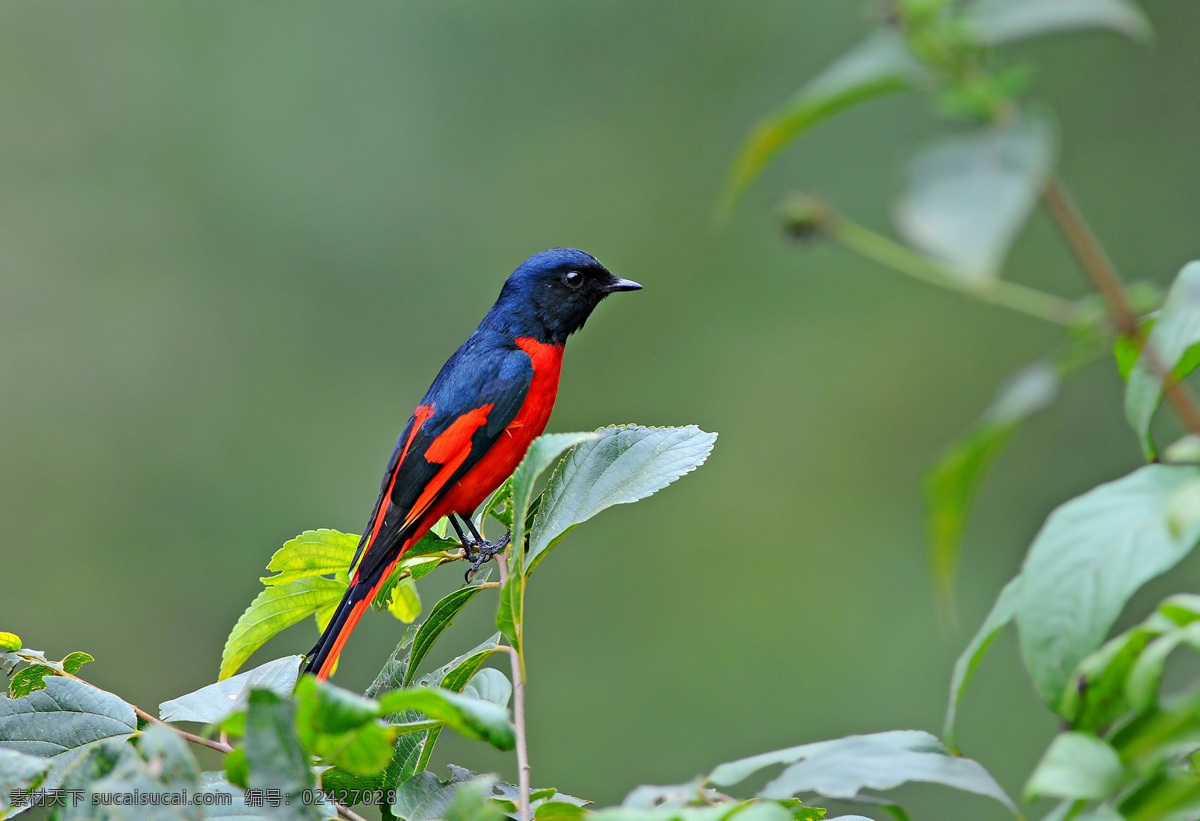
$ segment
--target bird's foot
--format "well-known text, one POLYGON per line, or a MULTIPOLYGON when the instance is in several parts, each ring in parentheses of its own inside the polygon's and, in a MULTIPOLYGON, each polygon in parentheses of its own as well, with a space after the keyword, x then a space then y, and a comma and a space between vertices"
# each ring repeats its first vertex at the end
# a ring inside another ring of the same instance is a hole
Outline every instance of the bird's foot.
POLYGON ((472 564, 465 574, 465 581, 470 582, 482 567, 510 544, 511 538, 511 530, 496 542, 481 541, 462 544, 467 558, 472 564))

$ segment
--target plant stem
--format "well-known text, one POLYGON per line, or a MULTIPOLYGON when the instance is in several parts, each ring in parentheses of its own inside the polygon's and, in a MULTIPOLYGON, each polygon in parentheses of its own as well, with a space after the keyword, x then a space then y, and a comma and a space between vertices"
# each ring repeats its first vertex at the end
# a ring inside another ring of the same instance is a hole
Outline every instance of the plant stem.
POLYGON ((1043 198, 1051 214, 1082 267, 1104 299, 1116 330, 1134 340, 1142 352, 1142 359, 1161 384, 1166 397, 1182 423, 1191 433, 1200 434, 1200 407, 1186 386, 1172 376, 1169 368, 1151 346, 1139 324, 1137 313, 1115 268, 1060 179, 1054 175, 1043 190, 1043 198))
MULTIPOLYGON (((526 729, 525 702, 525 668, 523 652, 509 646, 502 647, 510 656, 513 686, 514 721, 516 736, 516 751, 518 763, 519 813, 519 821, 530 821, 532 817, 530 804, 531 782, 531 767, 529 762, 526 729)), ((508 572, 507 551, 498 560, 501 587, 507 580, 508 572)))
POLYGON ((822 228, 836 241, 848 249, 922 282, 973 297, 982 301, 1060 325, 1073 326, 1081 313, 1075 304, 1063 298, 1019 284, 999 279, 977 282, 965 280, 920 254, 837 213, 831 211, 824 217, 822 228))

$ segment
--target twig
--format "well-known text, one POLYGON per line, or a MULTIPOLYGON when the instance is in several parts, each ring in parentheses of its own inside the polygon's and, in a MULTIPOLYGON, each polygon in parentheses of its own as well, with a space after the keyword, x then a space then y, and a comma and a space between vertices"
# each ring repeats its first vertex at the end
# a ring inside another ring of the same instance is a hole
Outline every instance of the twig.
POLYGON ((1048 293, 1002 279, 974 282, 959 277, 926 257, 837 213, 822 203, 822 212, 816 227, 848 249, 894 270, 931 285, 966 295, 988 303, 1060 325, 1073 326, 1080 317, 1080 309, 1070 301, 1048 293))
POLYGON ((1186 386, 1172 376, 1170 370, 1149 342, 1139 324, 1137 314, 1116 270, 1060 179, 1052 176, 1043 192, 1043 198, 1050 212, 1084 270, 1104 299, 1114 325, 1118 332, 1131 338, 1141 351, 1142 359, 1161 384, 1166 397, 1182 423, 1191 433, 1200 434, 1200 407, 1186 386))
MULTIPOLYGON (((501 647, 510 656, 513 684, 514 722, 516 734, 516 750, 518 766, 519 805, 518 809, 520 821, 530 821, 531 817, 530 797, 531 791, 531 767, 529 762, 525 710, 525 683, 524 664, 519 651, 509 645, 501 647)), ((507 550, 500 558, 499 565, 500 585, 504 584, 508 578, 507 559, 507 550)))

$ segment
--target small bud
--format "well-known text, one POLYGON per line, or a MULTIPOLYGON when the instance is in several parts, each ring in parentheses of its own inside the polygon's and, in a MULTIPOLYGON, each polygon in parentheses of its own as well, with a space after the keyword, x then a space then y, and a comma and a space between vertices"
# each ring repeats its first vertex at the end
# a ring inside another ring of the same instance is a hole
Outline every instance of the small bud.
POLYGON ((829 227, 832 215, 830 210, 823 200, 813 196, 800 194, 793 196, 786 200, 782 208, 784 228, 788 235, 797 239, 809 239, 825 232, 829 227))
POLYGON ((19 636, 13 633, 5 632, 0 632, 0 650, 7 651, 13 651, 20 650, 22 646, 22 642, 19 636))

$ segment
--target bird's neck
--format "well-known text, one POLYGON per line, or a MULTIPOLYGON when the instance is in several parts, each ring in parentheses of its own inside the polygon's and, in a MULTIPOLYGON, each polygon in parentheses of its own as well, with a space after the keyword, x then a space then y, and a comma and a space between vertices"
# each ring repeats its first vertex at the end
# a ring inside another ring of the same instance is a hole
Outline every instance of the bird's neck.
POLYGON ((552 327, 530 306, 524 305, 514 310, 501 301, 496 303, 484 318, 479 327, 481 331, 499 333, 509 340, 524 338, 535 340, 539 343, 562 347, 565 343, 568 334, 552 327))

